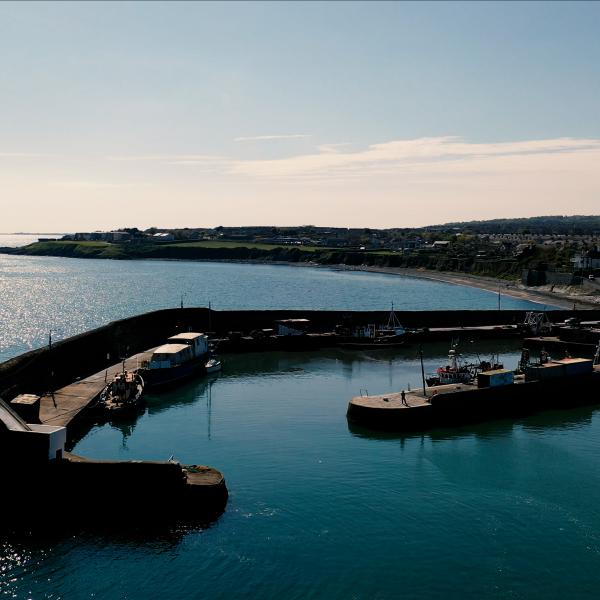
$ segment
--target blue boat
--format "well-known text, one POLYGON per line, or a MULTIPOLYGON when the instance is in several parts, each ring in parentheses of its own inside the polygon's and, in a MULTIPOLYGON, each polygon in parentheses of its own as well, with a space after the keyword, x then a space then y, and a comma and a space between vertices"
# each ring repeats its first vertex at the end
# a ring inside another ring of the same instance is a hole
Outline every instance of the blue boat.
POLYGON ((175 384, 181 381, 206 372, 205 366, 208 353, 208 339, 206 335, 201 333, 187 332, 173 336, 168 339, 168 343, 158 347, 153 352, 148 362, 143 367, 142 374, 147 388, 156 388, 175 384))

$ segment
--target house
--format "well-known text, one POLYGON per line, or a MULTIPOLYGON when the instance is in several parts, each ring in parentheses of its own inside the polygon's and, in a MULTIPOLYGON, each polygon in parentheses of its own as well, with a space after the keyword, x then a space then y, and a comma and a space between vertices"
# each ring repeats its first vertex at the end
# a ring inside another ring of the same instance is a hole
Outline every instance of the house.
POLYGON ((174 241, 175 237, 172 233, 164 232, 160 232, 153 234, 151 237, 152 241, 157 242, 169 242, 174 241))
POLYGON ((583 269, 587 270, 594 269, 600 269, 600 251, 597 247, 593 249, 579 254, 574 256, 571 260, 574 266, 575 270, 583 269))
POLYGON ((450 241, 434 241, 431 247, 435 250, 444 250, 448 249, 450 245, 450 241))
POLYGON ((106 234, 106 240, 119 243, 120 242, 125 242, 131 240, 131 235, 129 232, 121 231, 111 231, 106 234))

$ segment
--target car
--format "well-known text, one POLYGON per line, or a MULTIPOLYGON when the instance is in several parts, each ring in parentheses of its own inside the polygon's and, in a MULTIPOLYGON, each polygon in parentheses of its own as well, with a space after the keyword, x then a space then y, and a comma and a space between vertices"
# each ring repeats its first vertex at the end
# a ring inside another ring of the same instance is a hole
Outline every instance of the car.
POLYGON ((591 273, 588 277, 589 280, 595 280, 595 276, 592 274, 591 273))

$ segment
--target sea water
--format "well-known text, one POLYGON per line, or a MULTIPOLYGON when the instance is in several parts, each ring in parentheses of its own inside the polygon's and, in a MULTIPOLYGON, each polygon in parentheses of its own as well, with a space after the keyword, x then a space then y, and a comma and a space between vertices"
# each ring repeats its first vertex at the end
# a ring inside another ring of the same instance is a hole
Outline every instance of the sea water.
MULTIPOLYGON (((218 377, 199 379, 165 393, 148 397, 146 411, 133 423, 96 426, 76 445, 74 452, 96 458, 167 459, 172 456, 184 463, 207 463, 224 471, 231 496, 225 513, 207 528, 153 533, 72 533, 50 539, 6 539, 0 550, 0 586, 8 598, 125 598, 133 600, 155 598, 575 598, 594 597, 600 583, 600 527, 599 416, 596 408, 583 408, 410 435, 379 433, 348 425, 345 415, 348 400, 362 389, 374 394, 421 385, 420 366, 414 347, 391 351, 325 350, 313 353, 272 353, 224 356, 224 369, 218 377)), ((465 344, 463 350, 469 361, 498 352, 507 366, 515 366, 520 348, 513 342, 465 344)), ((447 348, 444 344, 425 344, 426 372, 444 362, 447 348)), ((129 511, 134 522, 137 507, 124 505, 116 494, 110 510, 129 511)), ((40 498, 40 510, 52 518, 51 495, 40 498)))
MULTIPOLYGON (((74 452, 96 458, 165 460, 172 456, 184 463, 208 464, 224 471, 231 496, 224 514, 204 528, 177 527, 156 534, 150 523, 133 532, 70 531, 50 539, 33 536, 0 538, 0 594, 17 599, 150 598, 579 598, 594 596, 600 585, 600 473, 597 464, 600 447, 600 426, 597 408, 580 408, 411 435, 379 433, 348 424, 345 415, 348 401, 356 394, 394 391, 422 386, 417 349, 410 346, 393 350, 356 351, 336 349, 307 353, 264 353, 224 356, 223 372, 216 377, 198 379, 159 395, 149 395, 144 412, 133 422, 95 426, 75 445, 74 452)), ((62 336, 145 310, 178 305, 183 290, 185 304, 206 304, 209 299, 219 308, 330 308, 385 309, 392 299, 399 308, 493 308, 496 297, 483 291, 400 277, 305 268, 234 264, 109 261, 1 256, 1 323, 5 357, 42 343, 49 325, 62 336)), ((487 359, 496 352, 508 368, 515 367, 520 351, 517 341, 473 343, 465 338, 459 348, 468 360, 487 359)), ((424 344, 426 372, 445 362, 449 343, 424 344)), ((54 518, 50 489, 40 497, 40 512, 54 518)), ((110 510, 129 511, 135 521, 136 507, 123 505, 117 494, 110 510)), ((9 518, 10 490, 3 489, 3 519, 9 518)), ((503 299, 510 307, 526 307, 528 303, 503 299)))
MULTIPOLYGON (((50 331, 55 341, 122 318, 153 310, 181 306, 207 306, 210 301, 213 309, 293 309, 388 310, 393 302, 397 310, 480 309, 498 309, 498 293, 479 289, 411 277, 325 268, 195 261, 78 259, 22 256, 0 254, 0 361, 33 348, 47 344, 50 331)), ((544 305, 501 295, 501 308, 541 310, 544 305)))

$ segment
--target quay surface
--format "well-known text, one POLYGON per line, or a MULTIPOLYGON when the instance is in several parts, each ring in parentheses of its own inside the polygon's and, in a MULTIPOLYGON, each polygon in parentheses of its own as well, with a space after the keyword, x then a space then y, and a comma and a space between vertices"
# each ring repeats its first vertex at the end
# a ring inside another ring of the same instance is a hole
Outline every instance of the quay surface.
MULTIPOLYGON (((92 402, 96 400, 106 385, 106 381, 111 381, 116 374, 122 371, 123 367, 122 361, 98 372, 57 390, 52 394, 47 394, 41 397, 39 419, 42 424, 67 427, 72 424, 92 402)), ((149 350, 137 354, 125 360, 125 368, 130 370, 138 368, 144 360, 148 360, 153 350, 149 350)))
MULTIPOLYGON (((91 513, 96 521, 120 522, 137 521, 146 514, 156 521, 177 519, 210 521, 224 511, 229 496, 223 473, 211 467, 202 465, 185 465, 171 461, 99 460, 63 452, 61 459, 37 467, 38 475, 33 481, 28 475, 30 468, 25 464, 14 464, 7 476, 13 487, 20 491, 17 495, 18 517, 37 527, 45 527, 51 524, 37 521, 39 489, 49 486, 56 490, 56 498, 60 499, 61 519, 76 522, 88 522, 91 513), (123 502, 136 508, 136 514, 133 518, 127 511, 106 510, 123 502), (156 511, 157 502, 161 504, 162 510, 156 511)), ((88 407, 96 401, 108 381, 123 369, 135 370, 152 355, 152 349, 137 354, 41 397, 40 402, 39 419, 43 426, 66 427, 68 439, 73 439, 83 423, 93 422, 85 418, 88 407)))
POLYGON ((600 402, 600 365, 596 365, 591 373, 580 376, 567 376, 553 379, 526 381, 523 375, 516 376, 513 384, 491 387, 479 387, 475 384, 452 384, 427 388, 425 397, 422 390, 406 392, 406 406, 401 402, 401 393, 396 392, 369 396, 359 396, 352 398, 348 405, 347 417, 350 422, 376 429, 400 431, 459 425, 481 420, 529 414, 551 408, 567 408, 600 402))

